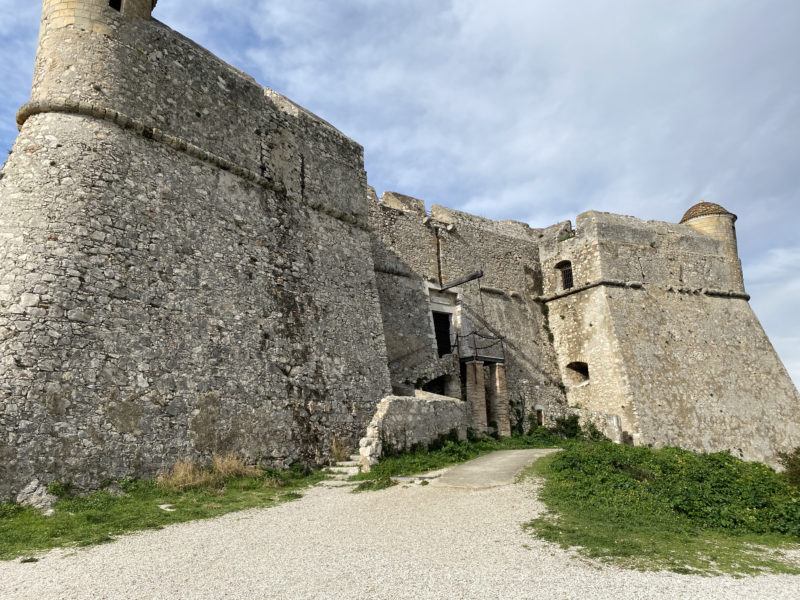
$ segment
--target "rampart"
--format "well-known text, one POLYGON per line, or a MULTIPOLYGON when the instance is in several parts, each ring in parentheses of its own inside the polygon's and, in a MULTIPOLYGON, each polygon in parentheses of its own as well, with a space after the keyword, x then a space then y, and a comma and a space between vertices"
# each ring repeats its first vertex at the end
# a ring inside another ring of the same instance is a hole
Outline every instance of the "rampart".
POLYGON ((775 451, 792 449, 800 439, 800 397, 748 303, 749 297, 742 288, 741 265, 726 241, 712 238, 686 225, 656 222, 590 211, 578 217, 574 234, 553 240, 542 249, 547 302, 559 365, 571 406, 619 417, 627 440, 636 444, 671 445, 702 451, 730 450, 743 458, 776 463, 775 451), (574 287, 565 291, 558 265, 570 261, 574 287))
POLYGON ((366 182, 361 148, 326 123, 251 80, 160 23, 88 4, 87 13, 64 14, 70 3, 47 2, 45 8, 31 104, 19 111, 21 132, 0 180, 0 310, 0 398, 0 497, 12 494, 31 481, 70 481, 79 488, 89 488, 110 477, 151 475, 180 458, 207 459, 212 452, 235 451, 249 460, 283 465, 299 460, 322 463, 330 457, 333 438, 354 448, 390 385, 366 219, 366 182))

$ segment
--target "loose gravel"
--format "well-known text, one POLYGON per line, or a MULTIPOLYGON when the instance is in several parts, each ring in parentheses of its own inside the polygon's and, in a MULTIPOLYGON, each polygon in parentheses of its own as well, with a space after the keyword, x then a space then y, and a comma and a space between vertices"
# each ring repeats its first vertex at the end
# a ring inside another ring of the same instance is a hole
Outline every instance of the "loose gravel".
POLYGON ((35 563, 0 562, 0 599, 199 599, 430 599, 654 599, 799 599, 800 577, 775 575, 739 579, 639 572, 588 563, 523 531, 520 525, 541 513, 542 505, 536 500, 534 483, 529 482, 479 491, 416 485, 397 486, 378 492, 351 494, 349 488, 315 486, 303 499, 276 507, 231 514, 217 519, 171 526, 163 530, 126 536, 110 544, 87 549, 52 551, 35 563))

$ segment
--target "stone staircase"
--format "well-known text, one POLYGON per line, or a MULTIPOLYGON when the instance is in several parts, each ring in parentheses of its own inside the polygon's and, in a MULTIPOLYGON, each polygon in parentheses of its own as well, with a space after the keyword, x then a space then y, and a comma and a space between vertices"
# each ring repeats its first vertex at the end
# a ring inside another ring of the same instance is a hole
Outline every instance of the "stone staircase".
POLYGON ((333 474, 330 479, 320 482, 320 485, 327 487, 348 487, 357 485, 358 482, 346 481, 353 475, 359 473, 359 462, 360 456, 356 454, 349 456, 349 460, 336 462, 327 469, 333 474))

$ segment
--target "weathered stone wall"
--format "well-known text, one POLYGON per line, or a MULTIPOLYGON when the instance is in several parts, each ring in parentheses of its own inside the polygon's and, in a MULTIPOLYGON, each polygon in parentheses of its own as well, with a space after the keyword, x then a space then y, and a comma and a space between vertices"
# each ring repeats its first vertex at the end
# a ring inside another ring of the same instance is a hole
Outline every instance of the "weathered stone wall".
POLYGON ((428 216, 423 201, 388 192, 380 203, 373 197, 370 216, 375 235, 374 250, 385 333, 393 376, 411 371, 416 367, 436 361, 436 346, 428 296, 425 292, 426 281, 435 291, 439 286, 439 270, 444 284, 481 269, 485 277, 453 289, 459 300, 454 322, 462 335, 458 343, 463 355, 470 354, 474 345, 493 347, 485 351, 505 353, 508 389, 513 423, 526 419, 536 406, 545 407, 548 420, 561 414, 564 402, 560 379, 540 306, 535 300, 542 291, 542 276, 539 264, 537 242, 544 233, 517 222, 498 222, 435 206, 428 216), (502 345, 494 343, 503 337, 502 345))
POLYGON ((366 187, 361 148, 326 124, 256 84, 158 22, 113 16, 114 35, 71 26, 43 30, 32 105, 21 112, 22 130, 0 179, 0 495, 10 496, 33 479, 68 481, 87 489, 110 477, 151 475, 180 458, 206 459, 212 452, 232 450, 250 460, 286 464, 296 460, 323 462, 330 457, 333 438, 354 447, 390 386, 366 216, 366 187))
MULTIPOLYGON (((390 202, 381 203, 371 189, 370 194, 370 221, 373 230, 372 247, 390 372, 395 393, 409 393, 438 374, 436 367, 439 362, 426 284, 425 275, 436 268, 436 246, 422 220, 426 216, 423 204, 421 210, 406 211, 391 206, 390 202)), ((396 197, 389 193, 384 196, 386 201, 396 197)))
MULTIPOLYGON (((461 342, 468 347, 492 345, 493 340, 480 340, 480 335, 501 336, 506 368, 506 376, 512 423, 528 427, 527 419, 537 405, 543 407, 546 423, 563 413, 564 398, 555 353, 549 340, 541 307, 537 301, 542 279, 538 243, 545 234, 545 230, 536 230, 523 223, 512 221, 494 221, 433 205, 430 216, 446 226, 440 231, 442 269, 444 282, 481 269, 485 277, 461 287, 462 308, 461 327, 466 337, 461 342), (473 343, 468 331, 476 331, 478 335, 473 343)), ((493 353, 497 346, 483 351, 493 353)))
POLYGON ((739 259, 730 253, 731 241, 709 237, 685 225, 643 221, 630 217, 591 212, 578 216, 574 237, 552 236, 542 246, 545 293, 558 361, 570 406, 620 418, 625 441, 658 446, 668 444, 704 451, 729 450, 747 459, 775 463, 775 452, 800 445, 800 397, 747 302, 742 286, 739 259), (571 260, 576 284, 572 290, 562 290, 556 263, 571 260), (569 367, 576 363, 588 364, 588 380, 569 367))
POLYGON ((389 451, 405 451, 416 445, 427 445, 454 430, 458 433, 459 439, 464 440, 471 422, 471 417, 467 404, 457 399, 417 390, 414 396, 389 396, 381 401, 374 417, 367 428, 367 433, 360 443, 360 463, 362 470, 369 471, 370 466, 389 451))
POLYGON ((699 451, 730 450, 735 456, 777 464, 776 453, 800 446, 800 397, 746 299, 711 297, 701 294, 682 294, 649 286, 639 294, 617 289, 610 291, 608 302, 631 393, 635 401, 641 432, 641 444, 672 445, 699 451))

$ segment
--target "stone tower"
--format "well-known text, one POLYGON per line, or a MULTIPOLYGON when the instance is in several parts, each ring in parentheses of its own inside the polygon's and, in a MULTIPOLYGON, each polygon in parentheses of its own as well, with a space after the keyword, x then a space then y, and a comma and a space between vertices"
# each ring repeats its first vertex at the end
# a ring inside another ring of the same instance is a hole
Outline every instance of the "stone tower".
POLYGON ((45 0, 31 99, 17 114, 20 133, 0 178, 0 500, 34 482, 65 481, 87 490, 109 477, 150 476, 181 458, 205 461, 214 453, 232 451, 251 461, 285 465, 297 460, 325 464, 335 443, 354 448, 390 385, 368 230, 363 149, 334 128, 150 17, 153 0, 45 0))
POLYGON ((731 262, 731 276, 739 282, 738 291, 744 292, 744 287, 741 263, 739 258, 735 224, 737 217, 718 204, 706 202, 700 202, 689 209, 679 223, 687 225, 700 232, 725 243, 725 252, 731 262))

